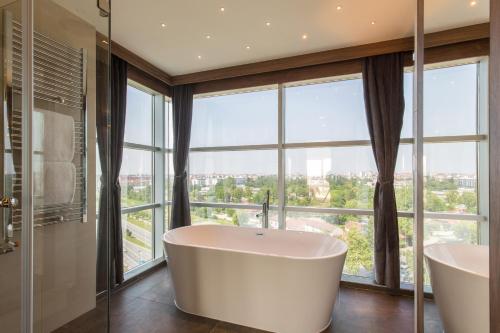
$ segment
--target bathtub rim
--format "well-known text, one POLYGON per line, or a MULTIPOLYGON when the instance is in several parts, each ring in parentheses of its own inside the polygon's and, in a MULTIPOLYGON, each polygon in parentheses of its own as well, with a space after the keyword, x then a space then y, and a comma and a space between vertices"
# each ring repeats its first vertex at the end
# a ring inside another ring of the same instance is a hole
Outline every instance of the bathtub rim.
POLYGON ((474 247, 483 247, 487 248, 487 245, 466 244, 458 243, 435 243, 437 244, 432 244, 424 246, 424 256, 429 260, 431 260, 450 268, 470 274, 480 278, 489 279, 489 271, 487 275, 479 273, 479 272, 468 269, 462 268, 439 259, 433 256, 429 256, 427 250, 431 248, 450 246, 474 247))
MULTIPOLYGON (((191 315, 200 316, 206 318, 208 318, 214 320, 222 321, 227 322, 223 320, 218 318, 208 317, 203 316, 199 314, 187 311, 180 307, 177 303, 176 299, 174 297, 174 304, 175 306, 178 310, 191 315)), ((333 319, 331 315, 328 322, 322 329, 321 329, 316 333, 320 333, 324 331, 329 327, 330 327, 333 321, 333 319)), ((254 328, 254 327, 245 326, 245 327, 254 328)), ((231 324, 235 324, 239 325, 241 324, 233 323, 231 324)))
POLYGON ((228 226, 213 224, 201 224, 199 225, 195 225, 185 226, 169 230, 163 234, 162 238, 163 242, 174 246, 179 246, 189 248, 205 249, 237 253, 254 255, 288 259, 295 260, 324 260, 347 255, 348 247, 344 241, 338 238, 322 234, 303 231, 292 230, 272 229, 245 227, 237 226, 239 227, 228 226), (282 255, 252 251, 248 251, 218 247, 176 243, 166 239, 169 234, 181 229, 204 227, 204 226, 214 226, 220 228, 240 228, 248 230, 253 230, 257 232, 260 230, 271 230, 275 231, 296 233, 303 234, 303 233, 312 234, 320 236, 332 238, 336 241, 340 242, 343 248, 342 250, 332 255, 309 257, 282 255))

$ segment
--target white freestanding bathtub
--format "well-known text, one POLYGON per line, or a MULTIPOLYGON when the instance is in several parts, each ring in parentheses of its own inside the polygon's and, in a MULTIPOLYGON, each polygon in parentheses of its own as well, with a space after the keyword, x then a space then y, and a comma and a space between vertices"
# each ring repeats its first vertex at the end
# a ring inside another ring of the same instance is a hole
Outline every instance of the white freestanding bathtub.
POLYGON ((487 246, 482 246, 462 244, 438 244, 425 247, 424 253, 430 273, 433 292, 443 323, 445 333, 489 333, 489 265, 488 261, 489 255, 487 246))
POLYGON ((164 234, 164 243, 175 293, 176 306, 184 312, 269 331, 289 333, 317 333, 329 326, 347 250, 346 243, 326 235, 302 232, 212 225, 201 225, 178 228, 164 234))

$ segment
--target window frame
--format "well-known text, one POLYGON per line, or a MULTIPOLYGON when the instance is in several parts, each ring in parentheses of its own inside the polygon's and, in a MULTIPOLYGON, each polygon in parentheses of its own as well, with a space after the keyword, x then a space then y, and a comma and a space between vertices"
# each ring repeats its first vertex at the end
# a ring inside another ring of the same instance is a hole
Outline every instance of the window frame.
POLYGON ((121 209, 121 214, 133 213, 143 211, 152 210, 151 245, 152 259, 136 266, 124 273, 125 280, 132 278, 158 264, 163 260, 163 251, 162 236, 165 231, 164 221, 165 219, 164 208, 166 204, 165 194, 166 182, 164 170, 169 166, 165 162, 165 152, 168 148, 165 138, 168 140, 168 128, 165 128, 165 121, 166 111, 165 104, 168 98, 162 94, 139 83, 129 78, 126 84, 145 93, 152 95, 151 140, 151 145, 138 144, 124 141, 123 145, 123 149, 129 149, 151 153, 152 179, 151 203, 147 204, 128 207, 121 209))
MULTIPOLYGON (((374 211, 370 209, 332 208, 285 206, 286 195, 285 180, 285 154, 288 149, 322 148, 371 146, 370 140, 325 141, 319 142, 285 143, 285 115, 286 111, 285 94, 285 88, 305 85, 325 83, 353 79, 361 79, 361 73, 356 74, 296 82, 283 83, 246 89, 240 89, 221 92, 196 95, 194 98, 202 98, 269 89, 278 89, 278 143, 265 145, 194 147, 190 148, 190 152, 209 152, 276 150, 278 154, 278 188, 278 204, 269 206, 271 210, 278 210, 279 229, 286 229, 286 212, 320 213, 338 215, 349 215, 374 216, 374 211)), ((478 209, 476 214, 463 213, 429 212, 424 212, 424 219, 476 221, 478 230, 478 244, 488 244, 489 183, 488 160, 488 76, 488 58, 487 56, 426 65, 425 70, 472 64, 477 64, 477 127, 476 135, 428 136, 424 137, 424 144, 433 143, 459 143, 472 142, 476 143, 476 169, 477 175, 476 190, 478 209)), ((191 202, 191 206, 200 207, 246 209, 260 209, 261 205, 199 202, 191 202)), ((398 217, 414 219, 414 211, 398 211, 398 217)), ((400 145, 412 145, 414 140, 411 136, 400 139, 400 145)), ((405 72, 412 72, 412 67, 405 68, 405 72)), ((345 276, 349 281, 353 276, 345 276)), ((402 283, 400 287, 404 288, 406 284, 402 283)))
MULTIPOLYGON (((194 99, 216 97, 231 95, 235 95, 244 93, 257 92, 277 89, 278 93, 278 143, 274 144, 261 144, 251 145, 229 146, 196 147, 190 147, 188 161, 187 174, 190 175, 190 154, 193 152, 228 152, 261 151, 270 150, 275 151, 278 155, 278 168, 280 165, 280 154, 278 149, 280 146, 280 120, 279 110, 281 110, 281 99, 280 84, 271 84, 273 85, 268 85, 242 89, 229 90, 221 92, 198 94, 194 96, 194 99)), ((261 204, 220 203, 206 202, 190 202, 191 207, 224 208, 228 209, 259 210, 263 208, 261 204)), ((279 172, 277 172, 278 178, 278 202, 281 202, 279 186, 280 186, 280 179, 279 172)), ((269 209, 275 211, 276 209, 279 213, 279 205, 270 205, 269 209)), ((281 229, 281 219, 278 214, 279 225, 281 229)), ((190 185, 188 181, 188 192, 190 185)))

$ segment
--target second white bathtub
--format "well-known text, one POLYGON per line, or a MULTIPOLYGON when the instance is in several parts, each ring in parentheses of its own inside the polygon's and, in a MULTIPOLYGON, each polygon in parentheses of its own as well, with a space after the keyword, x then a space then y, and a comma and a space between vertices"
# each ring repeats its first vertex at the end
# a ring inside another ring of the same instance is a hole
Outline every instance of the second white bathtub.
POLYGON ((203 225, 179 228, 168 232, 164 235, 164 243, 168 258, 168 264, 175 292, 176 306, 183 311, 202 316, 274 332, 295 333, 319 333, 329 325, 338 290, 347 249, 345 242, 326 235, 293 231, 273 230, 211 225, 203 225))
POLYGON ((488 246, 483 246, 460 244, 437 244, 428 246, 424 250, 425 257, 429 268, 434 296, 442 319, 445 332, 450 333, 489 333, 489 281, 488 246))

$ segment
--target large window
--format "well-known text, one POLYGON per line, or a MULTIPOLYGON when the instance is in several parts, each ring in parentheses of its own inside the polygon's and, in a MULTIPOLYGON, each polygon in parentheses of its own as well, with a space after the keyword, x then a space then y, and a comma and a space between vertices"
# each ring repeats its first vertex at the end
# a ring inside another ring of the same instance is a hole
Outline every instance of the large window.
MULTIPOLYGON (((197 96, 194 103, 192 141, 189 168, 193 223, 212 223, 261 227, 261 221, 256 216, 267 191, 271 193, 271 227, 331 234, 346 241, 349 247, 344 274, 373 279, 373 200, 377 171, 367 129, 361 75, 328 80, 280 85, 255 91, 229 92, 215 96, 197 96)), ((480 233, 488 211, 486 111, 481 98, 484 79, 481 75, 484 61, 428 67, 425 73, 425 153, 424 161, 425 189, 425 244, 437 242, 459 242, 482 243, 486 235, 480 233)), ((399 216, 401 256, 401 277, 403 283, 413 283, 413 218, 412 119, 412 72, 407 72, 404 79, 406 108, 394 181, 399 216)))
POLYGON ((164 170, 164 197, 165 203, 163 215, 164 217, 164 223, 163 225, 164 231, 169 230, 171 201, 172 199, 172 189, 174 177, 173 160, 173 133, 172 104, 170 99, 165 98, 164 107, 165 112, 164 115, 164 128, 163 126, 164 134, 164 162, 163 166, 164 170))
MULTIPOLYGON (((424 226, 424 245, 447 242, 482 243, 487 244, 488 179, 487 109, 485 99, 485 93, 487 78, 484 74, 488 64, 484 61, 456 66, 431 68, 425 71, 424 78, 424 206, 425 213, 424 226)), ((402 248, 402 261, 407 262, 409 272, 413 271, 412 248, 409 244, 406 248, 402 248)), ((413 274, 408 274, 407 279, 403 278, 405 282, 413 283, 413 274)), ((427 273, 425 279, 426 284, 431 284, 427 273)), ((412 229, 408 234, 412 236, 412 229)))
POLYGON ((168 118, 169 102, 160 94, 129 80, 127 91, 127 107, 122 164, 120 172, 123 241, 124 261, 124 269, 126 276, 132 274, 162 256, 161 245, 161 235, 164 229, 164 208, 165 204, 164 185, 168 180, 162 172, 154 172, 164 168, 168 170, 168 154, 164 154, 168 141, 168 127, 163 127, 163 119, 168 118))
MULTIPOLYGON (((377 172, 369 137, 366 121, 362 80, 360 76, 356 76, 322 83, 294 84, 283 88, 284 99, 285 139, 283 153, 285 157, 285 207, 286 215, 285 224, 287 229, 320 232, 336 236, 344 240, 349 246, 344 273, 372 279, 373 275, 373 201, 377 172)), ((412 196, 411 192, 412 184, 411 146, 407 145, 400 148, 396 169, 396 194, 407 207, 411 209, 412 196)), ((407 117, 406 117, 404 132, 408 132, 407 117)))
MULTIPOLYGON (((199 96, 194 100, 191 145, 189 165, 190 175, 189 179, 190 197, 192 204, 192 223, 214 223, 243 226, 261 226, 261 219, 257 216, 269 190, 271 204, 275 210, 278 202, 278 93, 277 87, 268 87, 261 90, 207 97, 199 96)), ((275 228, 279 227, 276 211, 271 211, 269 217, 270 225, 275 228)))

